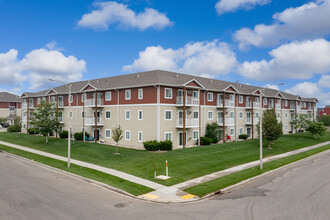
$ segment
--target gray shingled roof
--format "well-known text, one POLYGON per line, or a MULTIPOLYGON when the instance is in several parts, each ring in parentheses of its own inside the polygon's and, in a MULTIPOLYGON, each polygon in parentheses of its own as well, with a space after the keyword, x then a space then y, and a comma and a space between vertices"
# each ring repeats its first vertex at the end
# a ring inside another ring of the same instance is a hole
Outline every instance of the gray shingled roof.
POLYGON ((20 102, 20 97, 16 95, 6 92, 0 92, 0 102, 20 102))
MULTIPOLYGON (((97 79, 81 81, 72 83, 72 93, 79 93, 86 85, 90 84, 98 90, 118 89, 119 88, 136 87, 150 85, 158 85, 181 86, 186 83, 194 79, 198 81, 204 88, 205 90, 214 91, 222 91, 231 85, 241 94, 251 94, 262 87, 253 86, 249 85, 213 79, 191 75, 159 70, 153 70, 144 72, 115 76, 97 79)), ((275 97, 279 92, 287 99, 295 100, 299 96, 280 91, 273 89, 263 88, 263 94, 268 97, 275 97)), ((61 85, 52 89, 59 94, 67 94, 68 90, 67 85, 61 85)), ((50 89, 35 93, 25 93, 30 97, 45 96, 50 89)))

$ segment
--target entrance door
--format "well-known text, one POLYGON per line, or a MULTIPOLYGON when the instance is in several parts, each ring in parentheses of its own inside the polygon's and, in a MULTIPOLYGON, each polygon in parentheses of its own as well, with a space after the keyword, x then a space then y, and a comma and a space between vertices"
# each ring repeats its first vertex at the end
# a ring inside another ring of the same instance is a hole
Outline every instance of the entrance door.
POLYGON ((219 140, 223 140, 223 129, 219 129, 218 132, 218 134, 219 140))
MULTIPOLYGON (((183 132, 178 132, 178 143, 179 141, 178 145, 180 146, 183 146, 183 132)), ((187 132, 185 132, 185 146, 187 143, 187 132)))
POLYGON ((252 135, 251 131, 253 130, 249 127, 247 129, 247 133, 248 137, 251 137, 252 135))
MULTIPOLYGON (((98 141, 100 138, 100 131, 98 128, 96 131, 96 140, 98 141)), ((95 136, 95 129, 93 129, 93 136, 95 136)))
POLYGON ((247 114, 246 122, 251 123, 252 123, 251 116, 251 112, 247 112, 246 114, 247 114))
MULTIPOLYGON (((98 124, 100 121, 100 111, 97 111, 97 116, 96 114, 97 120, 98 124)), ((95 110, 94 112, 94 121, 95 119, 95 110)))

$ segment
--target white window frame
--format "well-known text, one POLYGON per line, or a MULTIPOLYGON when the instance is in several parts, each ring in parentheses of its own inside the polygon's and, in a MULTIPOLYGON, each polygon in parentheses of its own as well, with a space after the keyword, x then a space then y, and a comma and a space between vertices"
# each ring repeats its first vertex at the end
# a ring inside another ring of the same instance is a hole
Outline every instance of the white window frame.
POLYGON ((110 139, 112 134, 111 129, 105 129, 105 138, 110 139), (107 131, 110 131, 110 136, 108 138, 107 135, 107 131))
POLYGON ((143 120, 143 110, 138 110, 138 120, 143 120), (141 113, 141 119, 140 116, 140 111, 141 113))
POLYGON ((285 100, 285 105, 287 108, 288 104, 288 100, 285 100))
POLYGON ((129 110, 125 110, 125 120, 131 120, 131 111, 129 110), (127 119, 127 112, 129 112, 129 116, 127 119))
POLYGON ((172 88, 165 88, 164 97, 166 99, 172 99, 173 96, 173 92, 172 88), (170 96, 167 97, 167 90, 170 91, 170 96))
POLYGON ((130 141, 131 139, 131 131, 129 130, 125 130, 125 140, 130 141), (127 134, 129 134, 129 139, 127 138, 127 134))
POLYGON ((193 110, 193 118, 196 119, 200 118, 199 117, 199 111, 195 110, 194 112, 193 110), (198 117, 196 118, 195 117, 195 113, 197 113, 198 117))
POLYGON ((267 105, 268 101, 267 98, 264 98, 263 101, 263 105, 267 105))
POLYGON ((73 95, 70 95, 69 100, 70 103, 73 103, 73 95))
POLYGON ((213 120, 213 111, 208 111, 208 120, 213 120), (212 117, 211 119, 210 117, 210 112, 212 117))
POLYGON ((73 111, 69 111, 69 118, 73 118, 73 111))
POLYGON ((208 102, 213 102, 213 92, 208 92, 207 94, 207 98, 208 102))
POLYGON ((174 140, 172 138, 172 132, 165 132, 164 135, 164 140, 168 140, 166 138, 167 134, 169 134, 171 138, 170 137, 170 141, 174 140))
POLYGON ((289 125, 285 124, 285 131, 288 131, 288 126, 289 125))
POLYGON ((127 90, 125 90, 125 100, 131 100, 131 90, 129 89, 127 90))
POLYGON ((109 120, 110 118, 111 120, 111 110, 106 110, 105 113, 105 119, 109 120), (110 117, 108 119, 107 115, 107 111, 108 112, 110 113, 110 117))
POLYGON ((84 117, 86 118, 86 111, 81 111, 81 118, 85 118, 84 117))
POLYGON ((239 135, 244 134, 244 130, 243 127, 239 127, 239 135))
POLYGON ((85 102, 87 95, 85 94, 81 94, 81 102, 85 102))
POLYGON ((198 98, 199 98, 199 91, 193 91, 193 97, 198 98), (194 95, 197 94, 197 96, 194 95))
POLYGON ((235 128, 230 128, 230 136, 235 136, 235 128), (232 133, 233 130, 233 135, 232 133))
POLYGON ((142 131, 138 131, 138 142, 143 142, 143 132, 142 131), (140 133, 141 135, 141 141, 140 138, 140 133))
POLYGON ((239 119, 243 119, 244 117, 244 115, 242 111, 239 111, 239 119), (242 117, 241 118, 241 116, 242 116, 242 117))
POLYGON ((240 95, 239 98, 239 103, 242 104, 243 102, 243 96, 240 95))
POLYGON ((170 119, 171 121, 173 117, 172 116, 172 110, 165 110, 164 113, 164 120, 169 121, 170 119), (170 114, 171 118, 169 119, 166 118, 166 112, 170 112, 170 114))
POLYGON ((232 118, 235 118, 235 114, 234 111, 230 111, 229 115, 231 119, 232 118), (230 116, 233 115, 233 117, 230 116))
POLYGON ((288 117, 288 113, 286 111, 285 116, 286 120, 288 117))
POLYGON ((37 104, 40 104, 41 102, 41 98, 37 98, 37 104))
POLYGON ((143 99, 143 88, 139 88, 141 89, 138 89, 138 98, 139 100, 143 99), (141 96, 140 97, 140 95, 141 95, 141 96))
POLYGON ((193 133, 193 140, 198 140, 199 138, 199 130, 194 130, 193 133), (195 133, 197 133, 197 138, 195 138, 195 133))
POLYGON ((112 97, 111 91, 107 92, 105 92, 105 101, 111 101, 112 97), (109 98, 107 98, 107 95, 109 95, 109 98))

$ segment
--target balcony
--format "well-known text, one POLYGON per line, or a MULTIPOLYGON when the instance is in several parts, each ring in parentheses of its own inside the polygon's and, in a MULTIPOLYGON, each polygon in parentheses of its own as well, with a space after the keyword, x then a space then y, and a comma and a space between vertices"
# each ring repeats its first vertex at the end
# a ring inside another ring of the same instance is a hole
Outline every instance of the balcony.
MULTIPOLYGON (((234 125, 234 118, 225 118, 225 126, 229 126, 234 125)), ((217 118, 217 122, 219 126, 223 126, 223 118, 217 118)))
MULTIPOLYGON (((199 127, 199 118, 186 118, 185 121, 185 128, 199 127)), ((177 118, 177 122, 176 127, 179 128, 183 128, 183 118, 177 118)))
POLYGON ((312 111, 313 110, 312 107, 308 107, 308 111, 312 111))
MULTIPOLYGON (((95 107, 95 99, 86 99, 85 103, 85 107, 95 107)), ((103 106, 103 99, 98 99, 97 102, 97 106, 99 107, 103 106)))
POLYGON ((26 109, 27 107, 27 103, 23 103, 22 105, 22 109, 26 109))
MULTIPOLYGON (((188 106, 198 106, 199 104, 199 99, 198 97, 186 96, 185 99, 186 99, 185 101, 185 105, 188 106)), ((183 107, 183 101, 184 97, 182 96, 177 96, 176 99, 176 104, 178 105, 182 105, 183 107)))
POLYGON ((58 106, 59 108, 63 108, 64 106, 64 102, 62 101, 58 101, 58 106))
POLYGON ((61 123, 64 123, 63 118, 63 116, 59 116, 61 117, 58 117, 58 121, 61 123))
POLYGON ((290 105, 290 111, 294 111, 295 110, 295 106, 294 105, 290 105))
MULTIPOLYGON (((252 125, 252 118, 247 118, 246 121, 247 126, 248 125, 252 125)), ((256 117, 254 118, 253 119, 253 124, 255 124, 259 123, 259 119, 260 118, 256 117)))
POLYGON ((22 116, 22 122, 27 122, 27 116, 22 116))
MULTIPOLYGON (((228 107, 234 107, 235 105, 235 101, 233 100, 225 99, 225 105, 226 109, 228 107)), ((217 107, 223 107, 223 99, 219 99, 218 101, 217 99, 217 107)))
MULTIPOLYGON (((95 118, 93 117, 86 117, 85 120, 85 125, 90 126, 95 126, 95 118)), ((97 126, 102 126, 104 125, 103 120, 103 118, 98 117, 97 120, 97 126)))
POLYGON ((301 109, 301 105, 297 105, 297 111, 300 111, 301 109))
POLYGON ((281 109, 281 104, 277 103, 275 105, 276 110, 277 109, 281 109))
POLYGON ((256 108, 260 108, 260 102, 253 102, 253 107, 256 108))

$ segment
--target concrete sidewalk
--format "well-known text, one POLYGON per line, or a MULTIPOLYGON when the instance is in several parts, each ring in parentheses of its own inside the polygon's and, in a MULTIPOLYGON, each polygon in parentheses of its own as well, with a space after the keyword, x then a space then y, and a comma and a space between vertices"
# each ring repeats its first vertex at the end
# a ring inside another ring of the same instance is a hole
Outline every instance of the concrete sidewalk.
MULTIPOLYGON (((244 164, 220 171, 197 178, 184 182, 168 187, 145 179, 112 169, 81 161, 73 159, 71 159, 71 163, 103 172, 126 180, 141 185, 154 189, 155 191, 139 196, 140 198, 153 201, 164 202, 181 202, 198 200, 198 197, 187 193, 183 191, 184 189, 219 178, 226 175, 246 169, 259 165, 259 160, 251 162, 244 164)), ((264 163, 289 156, 330 144, 330 140, 326 142, 320 143, 315 145, 281 154, 265 158, 263 160, 264 163)), ((67 161, 67 157, 64 157, 25 147, 18 145, 0 141, 0 144, 19 149, 25 151, 44 156, 63 161, 67 161)))

